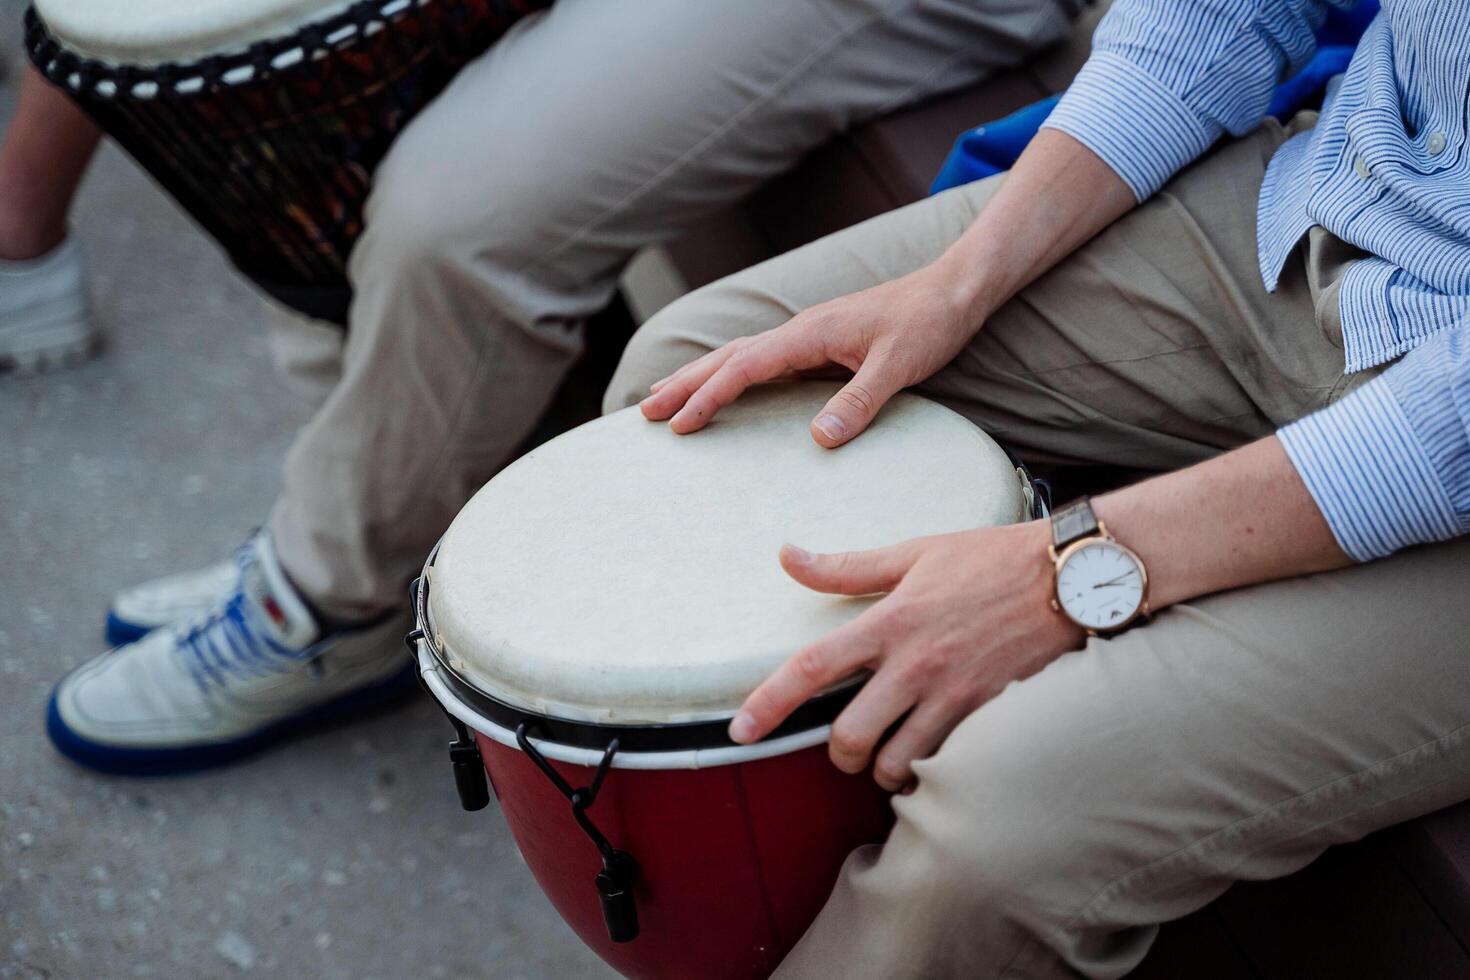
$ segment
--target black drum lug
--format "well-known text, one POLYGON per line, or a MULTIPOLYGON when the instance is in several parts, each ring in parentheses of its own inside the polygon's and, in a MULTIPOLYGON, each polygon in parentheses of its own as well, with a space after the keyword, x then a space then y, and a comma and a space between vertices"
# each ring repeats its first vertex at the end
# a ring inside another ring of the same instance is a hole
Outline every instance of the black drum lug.
POLYGON ((612 865, 597 874, 595 882, 601 901, 603 915, 610 939, 615 943, 629 942, 639 936, 639 926, 636 902, 633 892, 638 873, 637 862, 623 850, 614 849, 612 853, 612 865))
POLYGON ((457 791, 464 810, 474 812, 488 807, 490 799, 487 776, 478 745, 463 724, 456 721, 458 738, 449 744, 449 754, 457 791))
MULTIPOLYGON (((433 695, 418 668, 418 643, 427 639, 423 628, 415 628, 406 635, 405 642, 414 665, 414 675, 420 686, 445 716, 455 731, 456 739, 449 743, 448 751, 457 792, 463 809, 472 812, 487 808, 490 798, 488 780, 478 745, 465 724, 457 718, 433 695)), ((417 604, 426 597, 428 579, 416 579, 410 589, 411 602, 417 604)))

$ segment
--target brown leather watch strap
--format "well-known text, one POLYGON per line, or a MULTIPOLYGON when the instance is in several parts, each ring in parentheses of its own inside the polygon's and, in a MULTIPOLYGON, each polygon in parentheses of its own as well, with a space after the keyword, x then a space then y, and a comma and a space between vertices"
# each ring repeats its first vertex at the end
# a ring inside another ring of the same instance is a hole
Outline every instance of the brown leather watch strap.
POLYGON ((1052 513, 1051 520, 1054 547, 1059 550, 1077 540, 1097 534, 1099 530, 1099 525, 1088 496, 1084 496, 1065 507, 1052 513))

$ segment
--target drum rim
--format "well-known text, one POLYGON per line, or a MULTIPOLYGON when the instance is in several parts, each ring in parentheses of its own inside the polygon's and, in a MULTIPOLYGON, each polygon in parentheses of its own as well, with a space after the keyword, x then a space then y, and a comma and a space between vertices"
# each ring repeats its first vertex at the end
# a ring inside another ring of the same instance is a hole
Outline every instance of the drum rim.
MULTIPOLYGON (((831 725, 822 726, 746 745, 731 743, 724 747, 645 752, 623 750, 621 743, 610 763, 612 768, 633 770, 656 771, 709 768, 757 761, 781 756, 824 744, 830 736, 831 725)), ((412 650, 422 686, 448 715, 481 736, 508 748, 520 751, 515 732, 487 718, 462 700, 447 684, 442 666, 428 651, 424 638, 415 636, 412 650)), ((539 753, 549 759, 574 765, 597 767, 605 756, 606 744, 591 748, 563 744, 531 735, 529 740, 539 753)))
POLYGON ((306 64, 319 53, 332 52, 377 32, 419 9, 431 0, 354 0, 319 21, 305 23, 284 34, 260 39, 240 48, 221 53, 138 64, 108 61, 75 52, 55 35, 32 3, 25 10, 25 47, 32 63, 50 82, 97 98, 185 98, 222 87, 238 87, 306 64))
MULTIPOLYGON (((421 646, 446 693, 481 718, 511 733, 524 723, 533 728, 537 739, 574 749, 602 751, 615 737, 620 743, 619 753, 678 753, 752 748, 729 738, 728 725, 734 711, 712 720, 684 722, 652 722, 614 723, 562 717, 504 701, 485 692, 453 667, 450 657, 437 640, 428 603, 433 567, 443 540, 434 547, 412 589, 416 628, 409 638, 411 649, 421 646)), ((802 704, 760 744, 783 740, 796 735, 827 729, 867 680, 861 676, 802 704)))

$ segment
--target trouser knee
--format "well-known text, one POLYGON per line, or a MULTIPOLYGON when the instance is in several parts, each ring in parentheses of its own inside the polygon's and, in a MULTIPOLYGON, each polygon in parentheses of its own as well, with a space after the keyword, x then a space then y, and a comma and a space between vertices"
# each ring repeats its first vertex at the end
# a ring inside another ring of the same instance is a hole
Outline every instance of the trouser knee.
POLYGON ((649 394, 649 386, 706 352, 710 349, 691 340, 675 328, 681 319, 680 311, 685 305, 682 300, 666 308, 643 325, 629 341, 604 395, 602 409, 605 414, 636 404, 649 394))

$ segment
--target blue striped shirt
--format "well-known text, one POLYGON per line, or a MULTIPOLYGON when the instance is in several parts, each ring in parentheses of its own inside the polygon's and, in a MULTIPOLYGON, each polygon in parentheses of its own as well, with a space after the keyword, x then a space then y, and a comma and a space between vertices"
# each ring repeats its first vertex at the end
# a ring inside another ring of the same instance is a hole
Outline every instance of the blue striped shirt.
MULTIPOLYGON (((1412 544, 1444 540, 1470 531, 1470 154, 1466 144, 1467 98, 1470 94, 1470 3, 1463 0, 1383 0, 1381 12, 1365 32, 1340 88, 1324 108, 1317 126, 1288 140, 1269 162, 1258 203, 1258 254, 1263 285, 1273 291, 1290 252, 1314 224, 1371 254, 1347 267, 1338 293, 1347 373, 1399 360, 1339 402, 1281 429, 1278 436, 1343 549, 1359 562, 1380 557, 1412 544)), ((1097 29, 1092 56, 1047 122, 1093 149, 1143 201, 1224 134, 1245 135, 1263 120, 1276 84, 1311 58, 1328 5, 1350 8, 1353 0, 1117 0, 1097 29)))

